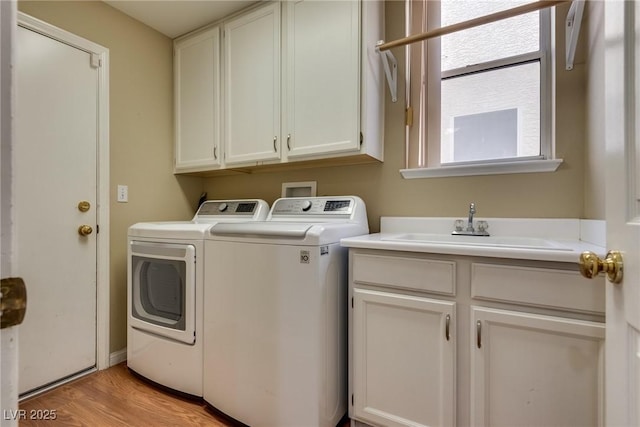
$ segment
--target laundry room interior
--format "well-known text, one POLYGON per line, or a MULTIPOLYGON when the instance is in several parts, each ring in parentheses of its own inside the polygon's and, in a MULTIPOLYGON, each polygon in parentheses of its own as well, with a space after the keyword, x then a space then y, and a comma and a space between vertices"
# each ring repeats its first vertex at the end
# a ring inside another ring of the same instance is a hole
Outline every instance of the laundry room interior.
MULTIPOLYGON (((582 241, 582 227, 596 227, 598 236, 592 247, 605 248, 603 223, 608 222, 605 112, 605 2, 585 1, 571 70, 566 69, 566 20, 574 1, 562 2, 547 10, 553 14, 553 94, 551 120, 545 125, 553 132, 546 159, 560 160, 553 171, 499 172, 440 175, 415 179, 401 171, 417 167, 409 157, 415 154, 407 143, 407 94, 405 46, 390 49, 397 61, 397 101, 393 100, 382 65, 384 54, 371 49, 376 65, 381 117, 364 123, 380 130, 380 155, 289 156, 289 160, 251 160, 223 166, 176 167, 176 138, 185 136, 178 127, 175 42, 190 33, 225 20, 223 16, 198 24, 185 32, 166 34, 124 12, 127 1, 28 1, 17 1, 17 11, 108 49, 108 219, 108 268, 108 302, 101 302, 109 310, 97 319, 108 319, 101 342, 109 344, 97 357, 99 371, 127 360, 129 227, 137 223, 192 220, 203 200, 220 201, 260 200, 271 206, 283 195, 283 183, 314 183, 315 194, 329 212, 344 197, 354 196, 366 206, 367 234, 386 232, 413 233, 406 225, 396 225, 394 218, 447 218, 447 236, 455 225, 448 219, 459 219, 473 226, 473 216, 489 222, 488 231, 498 236, 510 230, 535 229, 546 220, 568 222, 550 226, 562 239, 582 241), (577 229, 575 237, 561 228, 577 229), (126 189, 124 201, 117 193, 126 189)), ((458 304, 461 318, 455 321, 459 336, 451 355, 454 386, 425 394, 442 400, 427 416, 411 409, 401 415, 403 405, 391 399, 382 412, 368 413, 365 406, 381 404, 376 400, 353 409, 353 389, 358 397, 357 375, 345 366, 345 411, 355 425, 486 425, 477 420, 504 422, 518 416, 514 411, 491 416, 473 405, 490 405, 479 399, 468 383, 477 380, 472 350, 462 348, 461 340, 474 341, 474 332, 461 326, 476 320, 472 305, 479 300, 496 302, 488 308, 532 312, 534 316, 563 317, 598 328, 581 354, 594 371, 574 388, 592 388, 597 407, 587 418, 572 418, 573 405, 559 418, 562 422, 604 420, 604 365, 604 279, 585 306, 554 305, 541 296, 523 302, 516 296, 495 297, 489 294, 457 299, 464 292, 482 292, 482 266, 489 265, 507 269, 528 268, 521 276, 509 269, 515 280, 545 281, 539 270, 577 274, 580 251, 569 244, 546 257, 535 255, 547 250, 498 248, 459 250, 447 242, 442 250, 416 249, 404 240, 396 247, 361 242, 350 235, 347 243, 349 298, 353 307, 353 297, 373 298, 389 289, 375 286, 375 271, 386 278, 383 258, 409 263, 388 265, 387 273, 413 280, 411 259, 436 263, 414 274, 430 276, 446 263, 453 263, 453 289, 427 290, 426 297, 436 300, 444 294, 447 303, 458 304), (357 294, 357 273, 362 271, 365 294, 357 294), (380 414, 388 410, 401 418, 380 414), (505 301, 520 301, 509 306, 505 301)), ((381 3, 382 36, 386 42, 406 37, 407 2, 400 0, 377 2, 348 0, 356 4, 381 3)), ((235 17, 271 2, 246 1, 226 16, 235 17)), ((248 129, 265 121, 246 113, 233 124, 248 129)), ((285 150, 291 136, 282 126, 275 154, 285 150)), ((406 284, 402 278, 400 288, 410 296, 423 297, 418 288, 406 284)), ((351 353, 358 341, 353 338, 345 317, 344 333, 351 353)), ((224 102, 220 100, 218 125, 228 124, 224 102)), ((452 310, 437 318, 447 329, 447 343, 452 310)), ((383 366, 390 359, 365 357, 371 366, 383 366)), ((491 322, 495 313, 480 311, 478 322, 491 322)), ((503 395, 499 404, 518 406, 503 395)), ((389 337, 389 346, 401 345, 402 341, 389 337)), ((69 155, 69 167, 82 160, 69 155)), ((555 415, 563 411, 546 402, 554 407, 547 412, 555 415)), ((219 143, 224 147, 226 133, 219 134, 219 143)), ((447 272, 433 280, 447 282, 447 272)), ((375 397, 385 396, 383 392, 368 390, 375 397)), ((356 61, 365 69, 368 64, 360 57, 356 61)), ((283 107, 279 120, 289 117, 283 107)), ((430 224, 417 232, 430 233, 430 224)), ((504 378, 497 378, 495 384, 508 383, 504 378)), ((545 287, 539 294, 556 292, 545 287)), ((314 124, 329 129, 332 123, 314 124)), ((249 417, 247 425, 260 425, 249 417)), ((419 122, 415 108, 412 123, 419 122)), ((568 301, 575 296, 567 289, 568 301)), ((388 380, 389 387, 401 383, 388 380)), ((167 21, 181 21, 177 15, 167 21)), ((279 73, 289 72, 283 65, 279 73)))

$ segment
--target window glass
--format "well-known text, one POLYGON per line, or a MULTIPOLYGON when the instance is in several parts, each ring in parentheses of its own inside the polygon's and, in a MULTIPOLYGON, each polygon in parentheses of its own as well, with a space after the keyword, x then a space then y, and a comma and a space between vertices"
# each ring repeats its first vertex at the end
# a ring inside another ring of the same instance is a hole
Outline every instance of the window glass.
MULTIPOLYGON (((539 11, 526 14, 443 36, 441 40, 441 67, 443 71, 531 52, 539 51, 539 11)), ((521 1, 517 0, 504 1, 450 0, 441 0, 441 26, 446 26, 519 6, 530 2, 530 0, 521 1)))
POLYGON ((441 84, 441 163, 504 158, 536 156, 540 155, 540 63, 536 61, 443 80, 441 84))

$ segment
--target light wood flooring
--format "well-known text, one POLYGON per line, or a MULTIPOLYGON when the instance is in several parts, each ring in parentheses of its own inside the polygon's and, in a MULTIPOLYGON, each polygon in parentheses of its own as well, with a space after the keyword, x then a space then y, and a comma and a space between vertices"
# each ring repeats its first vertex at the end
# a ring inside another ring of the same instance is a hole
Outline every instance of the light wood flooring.
MULTIPOLYGON (((202 401, 180 397, 152 385, 131 373, 124 362, 111 368, 91 374, 20 403, 20 408, 26 416, 19 421, 20 427, 39 426, 51 427, 56 426, 73 427, 77 426, 98 427, 176 427, 199 426, 226 427, 238 425, 219 414, 214 412, 202 401), (43 420, 29 419, 31 415, 37 415, 55 412, 56 420, 43 420)), ((346 420, 338 427, 348 427, 350 421, 346 420)))
POLYGON ((231 422, 214 413, 201 401, 184 398, 166 392, 145 382, 131 373, 124 362, 108 369, 94 373, 22 402, 19 408, 26 411, 24 419, 20 420, 19 426, 62 426, 121 427, 206 426, 221 427, 234 426, 231 422), (42 415, 55 410, 56 420, 30 420, 30 415, 37 415, 40 409, 42 415))

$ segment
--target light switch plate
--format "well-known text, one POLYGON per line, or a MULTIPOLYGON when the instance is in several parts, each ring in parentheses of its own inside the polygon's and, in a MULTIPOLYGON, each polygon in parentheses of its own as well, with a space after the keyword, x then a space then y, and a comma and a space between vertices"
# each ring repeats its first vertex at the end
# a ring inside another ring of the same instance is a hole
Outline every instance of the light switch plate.
POLYGON ((117 188, 117 202, 125 203, 128 202, 128 186, 126 185, 118 185, 117 188))

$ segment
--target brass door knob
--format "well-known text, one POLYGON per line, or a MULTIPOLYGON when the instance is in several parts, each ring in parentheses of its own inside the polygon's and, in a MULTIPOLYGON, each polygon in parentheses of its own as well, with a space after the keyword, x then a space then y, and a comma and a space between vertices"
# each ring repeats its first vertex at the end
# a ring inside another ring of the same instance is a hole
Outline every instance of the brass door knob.
POLYGON ((580 271, 583 276, 587 278, 594 278, 601 272, 606 273, 609 280, 614 283, 617 284, 621 282, 623 277, 623 259, 622 254, 618 251, 609 251, 604 260, 600 259, 595 253, 588 251, 581 253, 579 263, 580 267, 580 271))
POLYGON ((78 233, 82 236, 86 236, 90 235, 93 231, 92 227, 88 225, 81 225, 78 229, 78 233))

